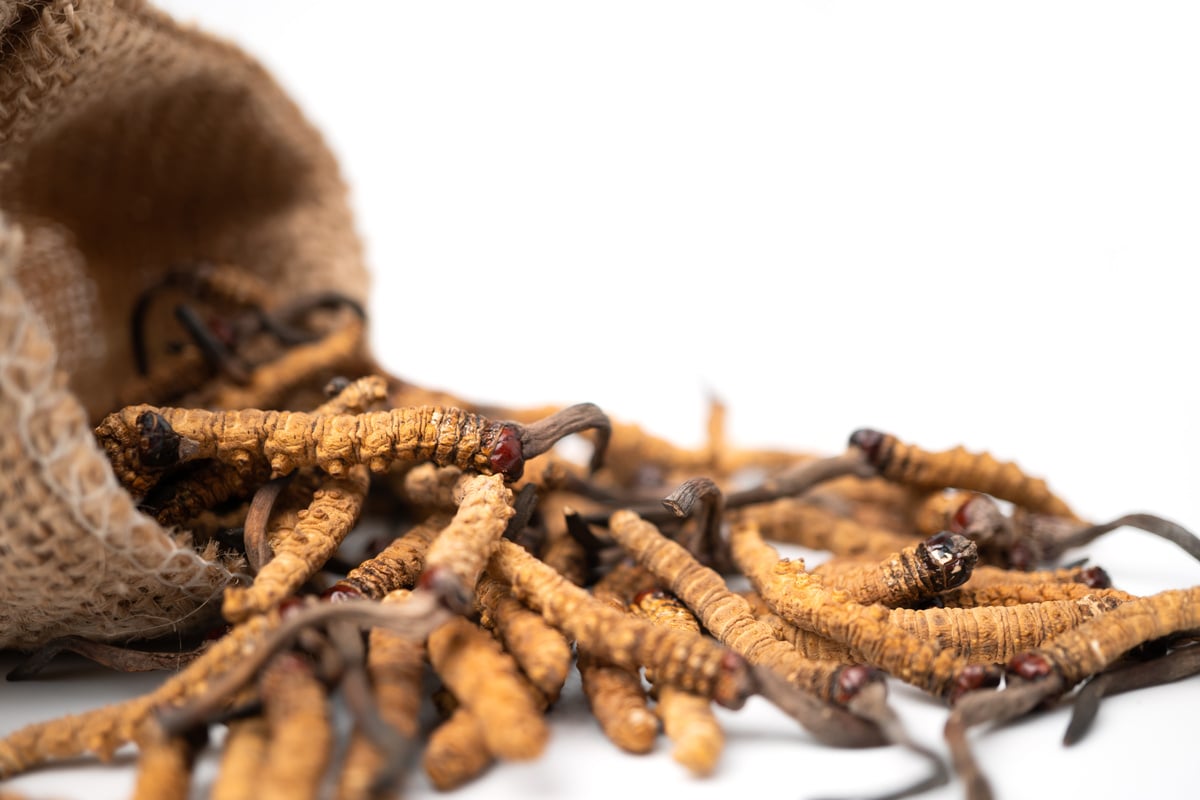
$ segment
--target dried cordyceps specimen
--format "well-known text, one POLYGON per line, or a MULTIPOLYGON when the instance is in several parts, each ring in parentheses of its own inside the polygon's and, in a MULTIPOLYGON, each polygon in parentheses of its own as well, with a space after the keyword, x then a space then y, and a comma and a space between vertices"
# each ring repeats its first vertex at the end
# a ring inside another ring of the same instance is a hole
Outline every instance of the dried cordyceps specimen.
POLYGON ((271 608, 292 594, 322 567, 358 521, 370 482, 369 472, 361 466, 354 466, 341 478, 329 477, 316 492, 308 508, 300 512, 296 523, 287 536, 279 536, 272 542, 273 558, 260 568, 250 587, 229 587, 225 593, 221 612, 229 622, 239 622, 251 615, 271 608))
POLYGON ((476 777, 495 760, 486 743, 483 724, 476 714, 464 706, 458 706, 430 734, 422 760, 424 770, 434 787, 442 791, 448 791, 458 787, 476 777))
POLYGON ((727 708, 740 708, 756 688, 746 663, 733 652, 711 640, 637 619, 599 601, 515 544, 502 540, 489 563, 488 571, 509 584, 518 598, 543 614, 549 622, 578 644, 611 662, 635 669, 645 666, 655 670, 660 679, 709 697, 727 708))
POLYGON ((353 319, 315 342, 293 346, 276 359, 261 365, 251 372, 245 384, 222 387, 208 398, 208 406, 215 408, 277 408, 304 386, 320 385, 322 376, 330 374, 354 374, 369 366, 361 356, 365 331, 362 320, 353 319))
MULTIPOLYGON (((413 740, 419 732, 419 715, 426 667, 426 650, 424 644, 382 628, 375 628, 369 632, 366 666, 369 674, 372 699, 383 723, 390 726, 403 738, 413 740)), ((350 741, 343 763, 338 785, 338 800, 373 797, 393 781, 391 771, 403 765, 387 764, 387 754, 364 731, 356 730, 350 741)), ((384 604, 404 602, 411 594, 408 589, 396 589, 381 599, 384 604)))
MULTIPOLYGON (((204 462, 191 465, 180 474, 158 484, 142 501, 142 508, 153 515, 163 525, 180 524, 194 517, 202 510, 214 508, 231 499, 250 494, 270 477, 270 467, 265 461, 256 461, 243 470, 218 462, 204 462)), ((386 379, 379 375, 368 375, 352 381, 329 381, 324 390, 331 398, 317 408, 317 414, 362 413, 375 406, 386 397, 386 379)))
POLYGON ((459 496, 458 509, 449 523, 431 543, 425 557, 425 566, 418 584, 436 593, 449 607, 462 613, 471 613, 474 609, 475 586, 515 510, 512 491, 506 486, 502 476, 464 475, 456 486, 455 493, 459 496))
MULTIPOLYGON (((658 733, 658 720, 649 708, 649 701, 640 670, 613 664, 593 654, 584 646, 579 645, 576 664, 580 674, 584 693, 593 714, 608 739, 621 749, 633 753, 646 753, 652 749, 658 733)), ((593 598, 625 614, 626 608, 620 585, 621 571, 610 571, 592 587, 593 598)))
MULTIPOLYGON (((550 417, 528 425, 493 421, 457 408, 421 407, 352 414, 323 415, 294 412, 249 410, 214 412, 195 409, 157 409, 147 406, 127 407, 107 416, 96 428, 96 437, 108 455, 117 478, 132 493, 141 497, 161 478, 162 470, 195 459, 214 459, 244 469, 260 458, 269 462, 273 475, 284 475, 302 467, 315 466, 337 478, 355 464, 367 465, 373 472, 384 472, 394 461, 431 462, 485 474, 502 474, 508 481, 520 478, 525 460, 541 454, 567 435, 595 428, 604 444, 609 424, 607 418, 593 403, 571 406, 550 417)), ((596 465, 603 460, 604 447, 598 445, 593 455, 596 465)))
MULTIPOLYGON (((664 734, 673 742, 672 757, 694 774, 702 776, 712 773, 724 748, 725 734, 708 699, 669 685, 658 686, 651 671, 646 677, 651 684, 656 703, 655 710, 662 722, 664 734)), ((634 597, 630 607, 632 612, 655 623, 700 632, 700 626, 694 615, 682 602, 660 590, 644 590, 634 597)))
POLYGON ((797 545, 816 550, 824 550, 839 556, 859 556, 884 558, 919 541, 919 537, 890 529, 866 525, 802 498, 787 497, 742 508, 730 515, 730 523, 738 521, 751 522, 758 525, 762 536, 771 541, 797 545))
POLYGON ((647 694, 642 684, 639 671, 607 663, 588 654, 586 650, 579 651, 576 661, 580 674, 582 688, 590 709, 604 734, 615 745, 628 753, 643 754, 652 750, 658 732, 658 720, 649 707, 647 694))
POLYGON ((137 773, 132 800, 184 800, 188 798, 191 784, 192 770, 199 743, 196 738, 183 735, 167 735, 154 718, 148 718, 143 723, 137 737, 137 746, 139 751, 137 773))
POLYGON ((453 513, 458 504, 455 494, 455 488, 463 474, 461 469, 454 466, 441 466, 431 463, 425 463, 412 466, 401 475, 401 485, 398 495, 409 507, 414 507, 425 513, 432 513, 440 511, 453 513))
MULTIPOLYGON (((685 548, 663 536, 654 525, 629 509, 613 513, 609 526, 612 535, 630 555, 657 577, 661 584, 686 604, 710 633, 751 663, 776 670, 795 686, 803 688, 806 696, 811 696, 811 721, 818 736, 825 735, 828 713, 821 701, 847 702, 863 682, 862 669, 846 669, 845 663, 825 663, 802 657, 791 648, 784 646, 765 625, 759 622, 746 600, 730 590, 717 572, 699 563, 685 548)), ((841 729, 835 726, 828 733, 839 734, 841 729)))
POLYGON ((274 294, 269 286, 262 282, 257 273, 233 264, 201 262, 177 264, 164 271, 156 281, 145 288, 138 294, 131 317, 131 341, 135 362, 140 374, 147 374, 149 362, 146 331, 148 319, 155 302, 164 294, 172 291, 193 300, 228 311, 266 308, 273 302, 274 294))
POLYGON ((1077 518, 1069 506, 1050 490, 1045 480, 1027 475, 1015 463, 999 461, 989 454, 971 452, 962 447, 942 452, 931 452, 900 440, 893 435, 869 429, 860 429, 850 436, 850 445, 862 450, 880 475, 897 482, 925 489, 957 488, 985 493, 1038 513, 1073 518, 1077 518))
POLYGON ((1056 698, 1088 678, 1104 671, 1137 646, 1200 627, 1200 586, 1189 589, 1172 589, 1132 600, 1053 638, 1037 648, 1018 654, 1008 663, 1008 678, 1005 689, 989 693, 971 692, 953 709, 945 725, 945 736, 956 770, 966 785, 968 800, 983 800, 992 796, 988 781, 979 768, 967 744, 967 730, 972 726, 987 722, 1000 723, 1016 718, 1056 698))
POLYGON ((328 593, 356 594, 378 600, 398 589, 410 589, 415 587, 425 564, 425 559, 429 546, 437 536, 450 522, 450 516, 434 515, 411 528, 401 536, 395 539, 377 554, 356 566, 342 579, 329 588, 328 593))
POLYGON ((939 597, 940 604, 946 607, 1009 606, 1050 601, 1071 601, 1091 599, 1115 604, 1134 599, 1135 595, 1114 588, 1096 588, 1082 582, 1065 581, 1028 583, 1017 582, 984 584, 977 587, 960 587, 939 597))
POLYGON ((1013 508, 1011 515, 1004 512, 994 498, 980 491, 950 491, 932 493, 917 512, 915 523, 920 530, 939 523, 946 529, 968 536, 979 544, 981 562, 1028 571, 1054 563, 1069 550, 1085 546, 1105 534, 1123 527, 1133 527, 1172 542, 1194 558, 1200 559, 1200 538, 1179 524, 1156 515, 1145 513, 1127 514, 1104 523, 1089 523, 1075 517, 1033 512, 1018 506, 1013 508))
POLYGON ((574 654, 570 643, 561 631, 548 624, 544 618, 517 600, 508 586, 485 571, 476 586, 476 597, 480 610, 481 624, 495 633, 520 666, 524 674, 551 705, 558 698, 570 671, 574 654))
POLYGON ((227 732, 223 745, 218 771, 211 788, 210 800, 256 800, 262 764, 266 756, 269 733, 267 721, 259 714, 230 720, 227 724, 227 732))
POLYGON ((130 742, 145 719, 158 709, 182 703, 205 692, 212 681, 220 677, 271 631, 282 623, 277 615, 259 615, 234 628, 212 644, 183 670, 146 695, 72 716, 31 724, 12 733, 0 740, 0 776, 7 777, 52 760, 70 758, 90 753, 107 762, 118 748, 130 742))
POLYGON ((530 760, 540 755, 549 737, 549 728, 543 713, 543 706, 532 687, 521 675, 515 662, 486 631, 464 618, 455 616, 430 634, 427 644, 430 661, 435 671, 460 704, 471 710, 481 721, 487 750, 498 758, 509 760, 530 760))
POLYGON ((890 622, 940 646, 957 652, 970 663, 1003 664, 1022 651, 1033 649, 1054 636, 1117 607, 1122 600, 1088 596, 1078 600, 1051 600, 1000 606, 976 606, 964 608, 894 609, 889 615, 890 622))
POLYGON ((1016 570, 984 565, 977 565, 962 590, 977 590, 985 587, 1016 584, 1033 585, 1083 584, 1095 589, 1111 588, 1111 578, 1103 568, 1094 565, 1090 566, 1082 565, 1050 569, 1028 570, 1016 570))
POLYGON ((258 796, 270 800, 292 800, 318 797, 323 776, 332 756, 333 735, 331 714, 325 689, 316 675, 313 666, 304 656, 286 650, 278 654, 264 667, 259 680, 259 690, 269 733, 264 761, 261 767, 258 796))
POLYGON ((969 579, 977 558, 977 549, 972 541, 956 534, 942 532, 914 545, 907 546, 880 563, 829 571, 822 574, 823 583, 829 588, 844 591, 855 602, 866 605, 876 603, 893 607, 919 603, 948 590, 960 586, 969 579))
POLYGON ((781 559, 775 549, 766 543, 752 524, 737 524, 732 529, 731 542, 736 562, 769 606, 784 619, 845 645, 863 656, 865 662, 931 694, 953 702, 963 693, 998 681, 998 676, 984 667, 969 664, 952 650, 944 650, 890 623, 886 607, 851 602, 847 593, 826 588, 817 577, 807 573, 803 560, 781 559))

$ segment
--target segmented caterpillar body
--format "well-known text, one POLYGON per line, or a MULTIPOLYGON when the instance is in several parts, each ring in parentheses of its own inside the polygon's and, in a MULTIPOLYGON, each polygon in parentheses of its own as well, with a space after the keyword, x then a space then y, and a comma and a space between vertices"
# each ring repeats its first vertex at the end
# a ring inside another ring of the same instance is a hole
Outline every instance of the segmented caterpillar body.
POLYGON ((958 488, 986 493, 1038 513, 1077 518, 1069 506, 1050 490, 1045 480, 1029 476, 1014 463, 999 461, 989 453, 971 452, 960 446, 943 452, 932 452, 902 441, 893 435, 869 429, 861 429, 850 435, 850 445, 861 449, 881 475, 896 482, 929 489, 958 488))
POLYGON ((161 477, 157 469, 194 459, 214 459, 240 467, 263 457, 277 477, 305 466, 315 466, 338 478, 352 465, 365 464, 374 472, 384 472, 394 461, 429 462, 485 474, 501 474, 510 481, 521 476, 525 459, 518 427, 455 408, 431 407, 401 408, 357 414, 318 414, 250 409, 218 412, 204 410, 131 406, 107 416, 96 429, 97 437, 108 454, 118 478, 132 493, 141 496, 161 477))

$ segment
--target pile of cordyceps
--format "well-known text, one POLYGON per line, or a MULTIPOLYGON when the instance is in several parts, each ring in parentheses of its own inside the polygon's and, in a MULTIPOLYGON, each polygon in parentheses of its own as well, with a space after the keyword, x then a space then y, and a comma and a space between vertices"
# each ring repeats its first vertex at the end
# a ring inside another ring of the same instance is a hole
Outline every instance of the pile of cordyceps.
POLYGON ((1080 518, 1040 480, 982 453, 926 451, 884 432, 859 429, 836 455, 741 450, 724 440, 721 406, 714 404, 707 446, 683 449, 609 417, 593 404, 541 409, 491 409, 414 387, 362 360, 362 309, 332 294, 264 313, 261 292, 216 267, 190 271, 186 289, 239 323, 219 328, 204 314, 181 318, 192 338, 151 362, 138 345, 142 381, 94 429, 116 475, 149 515, 242 566, 240 579, 224 591, 215 629, 155 650, 156 641, 117 645, 72 637, 33 652, 10 678, 29 677, 65 649, 119 670, 184 665, 147 695, 74 716, 35 723, 0 740, 0 772, 7 777, 47 762, 90 754, 105 759, 130 742, 138 749, 136 797, 187 798, 193 762, 215 726, 226 726, 212 796, 312 797, 332 779, 341 799, 392 796, 412 769, 422 769, 439 790, 461 786, 499 760, 536 760, 551 734, 548 715, 573 669, 603 734, 628 753, 646 753, 665 736, 676 759, 700 777, 713 771, 726 741, 714 706, 735 709, 758 694, 792 717, 818 741, 838 748, 901 745, 930 763, 924 778, 892 795, 915 794, 960 777, 969 797, 987 797, 989 787, 966 744, 970 726, 1015 718, 1082 685, 1072 735, 1081 735, 1098 697, 1200 669, 1188 632, 1200 627, 1199 589, 1138 596, 1116 589, 1095 566, 1057 567, 1062 554, 1122 525, 1143 528, 1200 557, 1195 538, 1170 521, 1140 513, 1098 524, 1080 518), (884 691, 890 676, 946 703, 949 763, 907 736, 884 691), (782 556, 781 545, 830 553, 817 568, 782 556), (556 444, 569 436, 591 443, 588 464, 571 459, 556 444), (349 741, 338 741, 335 713, 350 715, 349 741))

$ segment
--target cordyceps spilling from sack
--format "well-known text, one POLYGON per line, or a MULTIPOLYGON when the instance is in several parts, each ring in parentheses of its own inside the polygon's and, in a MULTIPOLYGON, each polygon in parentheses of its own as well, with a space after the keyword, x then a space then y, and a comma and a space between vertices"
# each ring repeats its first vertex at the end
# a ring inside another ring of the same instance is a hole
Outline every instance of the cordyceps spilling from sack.
POLYGON ((715 707, 734 710, 759 695, 794 719, 807 738, 837 749, 898 745, 928 765, 920 780, 889 795, 900 798, 960 779, 969 798, 990 794, 966 740, 969 727, 1019 716, 1080 686, 1071 736, 1081 736, 1100 696, 1200 670, 1190 633, 1200 627, 1197 589, 1138 596, 1113 587, 1100 567, 1059 565, 1062 554, 1124 525, 1143 529, 1200 558, 1196 538, 1173 522, 1143 512, 1100 522, 1082 519, 1042 480, 980 452, 929 452, 884 431, 851 431, 843 453, 742 450, 723 436, 723 407, 714 403, 707 447, 679 448, 588 403, 540 409, 489 407, 413 385, 381 369, 367 346, 367 275, 335 159, 273 79, 244 54, 136 2, 2 2, 0 12, 0 406, 7 424, 0 430, 0 647, 25 655, 9 679, 33 679, 58 652, 73 651, 110 670, 173 669, 157 689, 141 697, 26 726, 0 740, 0 775, 135 745, 138 797, 188 797, 192 765, 216 726, 225 728, 213 797, 254 792, 302 799, 333 783, 340 798, 390 796, 403 787, 414 752, 433 786, 449 791, 501 761, 537 760, 554 734, 552 711, 573 669, 604 737, 633 757, 667 741, 676 759, 696 777, 715 771, 727 741, 715 707), (888 677, 911 685, 947 706, 947 758, 910 738, 886 695, 888 677), (555 445, 569 436, 590 443, 591 461, 578 464, 555 445), (828 554, 811 569, 780 546, 828 554))

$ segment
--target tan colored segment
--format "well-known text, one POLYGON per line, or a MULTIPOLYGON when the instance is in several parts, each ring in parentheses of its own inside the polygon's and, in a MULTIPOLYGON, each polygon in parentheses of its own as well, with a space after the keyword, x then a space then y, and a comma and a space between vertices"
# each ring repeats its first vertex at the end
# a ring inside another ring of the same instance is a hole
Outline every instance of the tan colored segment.
POLYGON ((510 584, 517 597, 540 613, 580 647, 612 663, 634 669, 645 666, 657 671, 662 681, 682 686, 733 708, 740 707, 748 695, 749 687, 745 666, 727 649, 706 637, 655 625, 632 617, 596 599, 514 543, 502 540, 489 565, 489 571, 510 584))
POLYGON ((825 588, 818 577, 807 573, 803 560, 780 559, 777 551, 763 540, 756 526, 743 523, 731 528, 731 545, 735 561, 773 611, 789 622, 845 645, 853 652, 861 654, 865 663, 939 697, 947 697, 968 663, 953 651, 944 650, 889 622, 887 608, 879 605, 863 605, 852 601, 847 593, 825 588))
POLYGON ((460 704, 470 709, 482 722, 487 749, 498 758, 517 761, 537 758, 545 748, 549 735, 549 728, 542 709, 543 705, 530 684, 522 677, 514 660, 489 633, 464 618, 454 617, 429 635, 427 643, 429 659, 435 671, 460 704))
POLYGON ((132 800, 186 800, 189 795, 195 750, 192 744, 183 736, 168 736, 154 718, 148 718, 142 725, 137 740, 139 752, 132 800))
POLYGON ((266 719, 260 715, 230 721, 223 745, 217 774, 211 788, 210 800, 256 800, 259 791, 260 771, 266 757, 269 731, 266 719))
POLYGON ((310 664, 302 657, 285 651, 274 657, 263 669, 259 677, 260 692, 269 732, 266 755, 259 772, 258 797, 264 800, 315 800, 319 795, 324 775, 332 757, 333 739, 332 722, 325 688, 317 679, 310 664))
POLYGON ((458 508, 450 522, 437 536, 430 545, 426 555, 422 581, 432 579, 439 585, 451 579, 459 595, 469 598, 473 596, 476 584, 515 510, 513 506, 513 495, 501 475, 486 476, 469 474, 461 477, 454 490, 458 498, 458 508))
POLYGON ((440 791, 449 791, 459 787, 480 775, 495 760, 486 743, 483 724, 474 712, 464 706, 459 706, 442 722, 431 733, 423 755, 423 767, 432 784, 440 791))
POLYGON ((574 656, 570 641, 540 615, 521 603, 512 593, 508 585, 492 576, 485 571, 477 585, 476 594, 481 613, 481 624, 495 632, 531 682, 545 697, 550 705, 557 700, 568 676, 574 656))
POLYGON ((180 704, 203 694, 214 680, 218 679, 248 652, 255 648, 280 623, 277 613, 254 617, 235 627, 209 646, 180 672, 171 676, 153 692, 118 703, 83 712, 25 726, 0 740, 0 775, 11 776, 51 761, 93 754, 106 762, 117 749, 132 741, 140 725, 157 708, 180 704))
POLYGON ((356 466, 348 471, 343 478, 328 478, 316 492, 308 508, 300 512, 295 526, 288 534, 276 537, 272 543, 274 554, 270 561, 263 565, 249 587, 232 587, 226 590, 222 608, 223 616, 232 622, 239 622, 251 615, 275 607, 283 600, 293 594, 321 569, 358 522, 370 483, 370 476, 366 467, 356 466))
POLYGON ((449 515, 434 515, 410 529, 392 542, 376 555, 363 562, 349 572, 343 582, 355 588, 364 595, 373 599, 381 599, 395 590, 414 588, 425 566, 425 559, 430 545, 450 520, 449 515))

